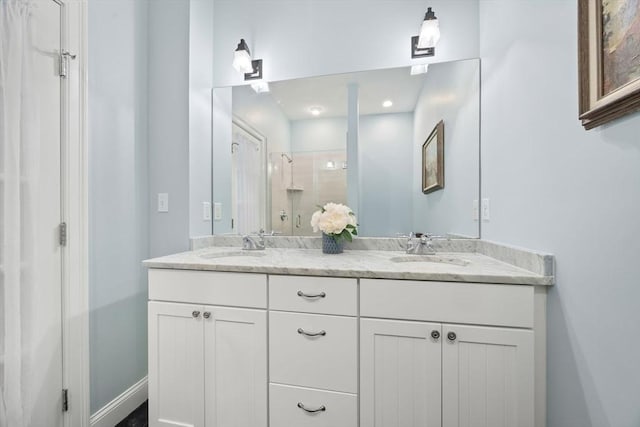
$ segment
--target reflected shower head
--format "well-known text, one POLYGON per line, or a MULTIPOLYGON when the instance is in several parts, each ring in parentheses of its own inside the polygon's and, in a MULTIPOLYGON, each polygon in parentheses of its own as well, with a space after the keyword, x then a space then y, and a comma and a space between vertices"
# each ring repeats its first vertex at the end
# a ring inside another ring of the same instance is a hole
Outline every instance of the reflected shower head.
POLYGON ((288 163, 292 163, 293 161, 291 157, 285 153, 282 153, 281 156, 281 158, 286 158, 288 162, 288 163))

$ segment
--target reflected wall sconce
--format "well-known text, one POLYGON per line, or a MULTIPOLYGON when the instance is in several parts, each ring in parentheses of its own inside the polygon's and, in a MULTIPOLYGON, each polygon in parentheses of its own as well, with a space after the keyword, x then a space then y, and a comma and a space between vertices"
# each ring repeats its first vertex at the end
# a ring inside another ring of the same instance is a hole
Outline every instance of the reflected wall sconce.
POLYGON ((428 72, 428 68, 429 64, 419 64, 417 65, 413 65, 411 66, 410 75, 415 75, 424 74, 428 72))
POLYGON ((428 8, 421 26, 420 34, 411 38, 411 57, 416 58, 434 56, 435 54, 435 47, 439 40, 440 36, 439 23, 437 18, 431 7, 428 8))
POLYGON ((244 74, 244 80, 256 80, 262 78, 262 59, 252 60, 249 48, 244 39, 241 39, 234 53, 233 66, 237 71, 244 74))

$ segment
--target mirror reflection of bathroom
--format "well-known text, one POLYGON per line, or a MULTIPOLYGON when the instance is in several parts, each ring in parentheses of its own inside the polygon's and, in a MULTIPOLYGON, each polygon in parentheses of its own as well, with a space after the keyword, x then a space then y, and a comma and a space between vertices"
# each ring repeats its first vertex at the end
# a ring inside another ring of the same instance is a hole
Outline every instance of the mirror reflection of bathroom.
POLYGON ((261 229, 265 229, 266 219, 264 206, 268 203, 265 185, 267 175, 265 162, 266 144, 266 139, 263 135, 238 121, 234 121, 231 148, 231 180, 232 232, 239 234, 251 233, 261 229))
POLYGON ((479 196, 479 59, 433 64, 416 71, 406 67, 270 82, 268 92, 254 90, 250 85, 214 89, 214 97, 225 101, 214 104, 213 164, 214 169, 213 202, 232 207, 213 223, 213 234, 244 234, 261 230, 274 235, 314 235, 309 222, 313 212, 329 201, 348 205, 358 216, 360 236, 393 236, 418 231, 464 237, 479 237, 479 223, 473 213, 479 196), (428 194, 422 192, 422 146, 436 124, 442 120, 445 124, 444 167, 446 186, 428 194), (232 159, 224 157, 229 151, 226 131, 233 134, 233 144, 242 144, 242 138, 252 140, 258 151, 237 150, 232 159), (225 172, 233 175, 231 190, 223 177, 225 172), (232 171, 226 172, 226 163, 232 163, 232 171), (216 172, 222 177, 215 180, 216 172))
POLYGON ((346 150, 327 150, 325 151, 299 151, 288 153, 270 152, 269 167, 271 174, 270 186, 271 202, 271 225, 269 229, 275 235, 309 236, 314 234, 309 221, 313 213, 322 205, 328 201, 338 203, 347 204, 346 150))

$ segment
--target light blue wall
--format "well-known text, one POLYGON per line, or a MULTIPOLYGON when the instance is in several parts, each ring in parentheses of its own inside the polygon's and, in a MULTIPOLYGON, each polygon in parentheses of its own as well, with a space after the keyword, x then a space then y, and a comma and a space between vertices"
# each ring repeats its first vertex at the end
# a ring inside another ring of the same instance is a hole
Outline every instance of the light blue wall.
POLYGON ((638 113, 588 132, 583 130, 578 120, 577 39, 577 9, 575 0, 482 0, 481 4, 482 108, 482 191, 491 201, 491 221, 483 224, 483 238, 555 253, 557 261, 557 283, 548 294, 548 427, 636 427, 640 425, 640 309, 640 238, 640 117, 638 113))
MULTIPOLYGON (((291 151, 291 127, 290 122, 274 98, 270 93, 256 93, 249 85, 237 86, 232 89, 232 106, 233 114, 252 127, 267 139, 267 148, 268 152, 287 152, 291 151)), ((228 151, 230 140, 226 148, 228 151)), ((228 90, 226 89, 216 89, 219 90, 228 90)))
POLYGON ((300 152, 338 150, 346 150, 346 143, 347 121, 345 117, 337 117, 333 118, 321 118, 298 120, 291 121, 291 151, 296 152, 300 152))
POLYGON ((263 75, 269 81, 373 69, 400 67, 414 63, 409 54, 411 36, 416 35, 427 7, 431 5, 438 15, 442 33, 448 35, 439 41, 436 57, 422 60, 426 62, 478 57, 478 0, 431 0, 427 2, 420 0, 269 0, 214 0, 214 8, 214 86, 221 87, 242 83, 242 77, 231 66, 231 53, 241 38, 245 38, 254 56, 263 59, 263 75))
POLYGON ((472 237, 479 237, 479 223, 473 218, 473 201, 478 199, 480 184, 480 60, 475 59, 430 65, 425 83, 416 106, 415 113, 413 160, 413 220, 414 230, 440 234, 452 233, 472 237), (441 119, 444 123, 444 162, 445 188, 426 195, 422 193, 422 146, 435 126, 441 119))
POLYGON ((89 104, 89 242, 90 356, 90 409, 93 414, 146 375, 147 371, 146 269, 142 268, 141 261, 148 257, 148 199, 147 78, 147 3, 124 0, 93 0, 88 4, 89 90, 88 96, 89 104))
POLYGON ((212 150, 212 98, 213 76, 212 72, 213 62, 213 0, 190 0, 189 17, 189 175, 189 228, 190 236, 201 236, 211 234, 212 226, 212 221, 204 219, 203 212, 203 203, 212 201, 212 170, 211 166, 212 150))
MULTIPOLYGON (((149 77, 148 81, 149 105, 149 171, 150 197, 149 201, 150 255, 155 257, 188 250, 190 233, 189 136, 190 87, 189 83, 190 21, 190 2, 186 0, 155 0, 147 2, 149 11, 149 48, 148 57, 149 77), (169 193, 169 213, 157 212, 157 193, 169 193)), ((199 126, 207 126, 210 122, 199 126)), ((198 163, 196 167, 203 167, 198 163)))
POLYGON ((412 171, 413 155, 412 147, 413 137, 413 113, 396 113, 359 116, 359 136, 358 147, 360 158, 360 210, 358 218, 360 225, 360 234, 364 236, 394 236, 398 233, 409 233, 412 229, 412 171))

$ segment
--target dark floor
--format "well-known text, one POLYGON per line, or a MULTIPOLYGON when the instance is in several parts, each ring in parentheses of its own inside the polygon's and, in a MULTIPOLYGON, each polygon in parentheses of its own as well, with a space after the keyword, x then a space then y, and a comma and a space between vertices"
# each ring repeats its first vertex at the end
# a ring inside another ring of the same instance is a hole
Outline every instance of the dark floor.
POLYGON ((141 405, 116 426, 114 427, 148 427, 148 402, 146 401, 141 405))

